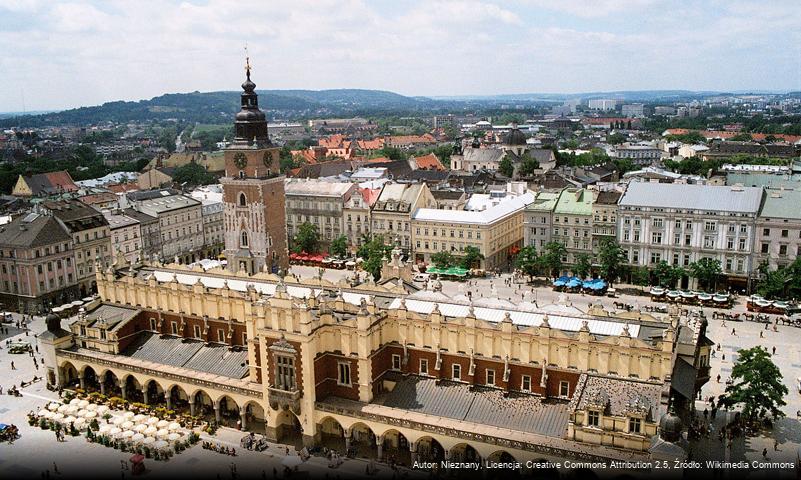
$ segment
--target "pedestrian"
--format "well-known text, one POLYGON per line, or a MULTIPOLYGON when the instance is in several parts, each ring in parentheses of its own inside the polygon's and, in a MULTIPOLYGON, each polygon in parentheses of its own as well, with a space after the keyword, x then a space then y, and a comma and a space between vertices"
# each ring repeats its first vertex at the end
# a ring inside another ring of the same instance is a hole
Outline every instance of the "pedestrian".
POLYGON ((737 336, 736 333, 736 332, 735 328, 732 328, 732 330, 731 335, 733 336, 737 336))
POLYGON ((720 374, 718 374, 717 377, 717 383, 720 383, 720 374))
POLYGON ((760 338, 764 338, 763 331, 760 331, 760 338))
POLYGON ((763 459, 766 458, 767 454, 767 448, 763 448, 763 452, 762 453, 763 459))
POLYGON ((38 345, 39 344, 35 345, 35 351, 38 355, 39 352, 38 349, 38 345))
POLYGON ((54 461, 53 463, 53 468, 54 474, 60 474, 59 470, 58 469, 57 465, 54 461))
POLYGON ((726 357, 725 353, 723 354, 722 355, 722 361, 724 361, 725 363, 726 357))
POLYGON ((774 451, 779 451, 778 446, 779 445, 777 440, 774 440, 774 451))
POLYGON ((776 347, 774 345, 772 348, 772 355, 776 356, 775 355, 776 351, 776 347))
POLYGON ((12 370, 16 370, 16 369, 15 365, 13 361, 11 361, 11 368, 12 370))

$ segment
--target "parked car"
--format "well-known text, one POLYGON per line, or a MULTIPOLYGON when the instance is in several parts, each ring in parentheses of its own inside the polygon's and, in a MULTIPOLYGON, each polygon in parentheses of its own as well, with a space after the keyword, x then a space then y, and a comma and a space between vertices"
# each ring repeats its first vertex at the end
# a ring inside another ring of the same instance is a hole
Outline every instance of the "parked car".
POLYGON ((430 278, 430 274, 424 273, 418 273, 414 275, 413 280, 415 282, 419 282, 423 283, 428 282, 430 278))

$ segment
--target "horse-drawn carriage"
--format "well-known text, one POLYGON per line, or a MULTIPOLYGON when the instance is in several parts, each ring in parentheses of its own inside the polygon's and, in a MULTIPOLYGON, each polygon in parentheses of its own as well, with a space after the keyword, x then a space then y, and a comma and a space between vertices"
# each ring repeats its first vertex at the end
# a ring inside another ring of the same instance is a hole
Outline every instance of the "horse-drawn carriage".
POLYGON ((10 442, 10 443, 19 438, 19 431, 17 427, 13 424, 9 425, 9 424, 0 423, 0 442, 10 442))

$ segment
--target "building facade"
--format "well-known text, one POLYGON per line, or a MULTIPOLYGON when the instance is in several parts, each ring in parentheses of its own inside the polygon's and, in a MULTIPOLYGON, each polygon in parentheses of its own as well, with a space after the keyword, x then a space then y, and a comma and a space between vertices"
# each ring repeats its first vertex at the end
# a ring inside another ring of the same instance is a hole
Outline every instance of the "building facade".
POLYGON ((753 269, 757 269, 761 264, 766 262, 771 271, 791 264, 801 253, 801 198, 801 191, 779 189, 781 190, 767 190, 761 210, 756 220, 753 269))
POLYGON ((346 233, 343 218, 344 208, 358 188, 356 184, 348 182, 332 182, 314 179, 287 179, 285 183, 287 230, 287 234, 291 244, 300 226, 304 223, 308 223, 317 227, 319 235, 321 251, 326 251, 332 240, 346 233))
POLYGON ((162 189, 128 193, 127 196, 134 209, 157 219, 160 233, 160 250, 159 255, 161 259, 174 261, 178 263, 191 263, 200 259, 205 242, 203 226, 202 206, 201 202, 172 189, 162 189))
POLYGON ((113 254, 116 259, 121 255, 129 265, 133 264, 137 264, 142 261, 142 239, 141 226, 138 220, 120 213, 104 212, 104 215, 109 224, 109 228, 112 239, 113 254))
POLYGON ((561 192, 554 208, 553 219, 553 241, 563 244, 567 252, 565 262, 569 264, 575 264, 581 255, 588 255, 592 258, 593 250, 592 244, 593 222, 593 192, 589 190, 580 188, 566 188, 561 192))
POLYGON ((592 245, 593 255, 598 255, 601 246, 607 241, 617 239, 617 215, 618 207, 617 203, 622 195, 618 190, 596 192, 592 207, 592 245))
MULTIPOLYGON (((628 255, 630 264, 636 266, 653 266, 663 260, 673 265, 686 267, 702 258, 716 259, 720 262, 724 281, 718 288, 727 287, 746 290, 751 272, 757 267, 752 256, 755 240, 756 220, 763 197, 763 188, 632 182, 619 201, 618 226, 618 241, 628 255)), ((697 279, 684 277, 681 288, 695 288, 697 279)))
POLYGON ((413 214, 419 209, 433 207, 437 204, 425 182, 420 184, 385 184, 371 211, 371 221, 372 225, 371 232, 373 236, 380 235, 385 244, 398 246, 408 255, 412 249, 412 232, 411 223, 413 214))
POLYGON ((524 214, 524 246, 534 246, 537 252, 542 252, 544 248, 552 239, 553 212, 559 198, 560 192, 538 192, 534 201, 525 207, 524 214))

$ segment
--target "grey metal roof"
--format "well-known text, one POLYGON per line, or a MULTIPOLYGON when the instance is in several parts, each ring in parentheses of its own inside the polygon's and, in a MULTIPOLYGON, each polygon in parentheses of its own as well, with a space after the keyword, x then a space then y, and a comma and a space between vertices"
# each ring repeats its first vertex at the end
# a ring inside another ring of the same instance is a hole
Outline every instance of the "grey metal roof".
POLYGON ((654 419, 660 407, 662 385, 649 383, 635 380, 587 375, 586 382, 580 392, 576 391, 575 395, 580 395, 578 402, 572 402, 577 405, 575 410, 584 410, 589 404, 606 406, 606 413, 615 416, 624 416, 629 410, 646 410, 654 419))
POLYGON ((752 187, 738 187, 688 184, 673 184, 642 182, 632 182, 618 204, 622 206, 634 206, 728 212, 756 214, 759 209, 763 194, 762 188, 752 187))
POLYGON ((456 382, 440 381, 433 379, 410 376, 399 381, 383 402, 385 406, 493 426, 557 437, 562 437, 566 431, 569 415, 567 403, 545 403, 537 396, 522 394, 510 394, 506 398, 500 390, 477 387, 471 389, 469 385, 456 382))
POLYGON ((801 219, 801 191, 790 191, 775 190, 768 191, 759 217, 769 218, 792 219, 801 219))
POLYGON ((14 247, 37 247, 71 241, 71 236, 55 218, 49 215, 41 215, 37 216, 27 215, 24 217, 19 217, 6 225, 0 226, 0 245, 14 247))
POLYGON ((243 350, 239 352, 229 351, 227 346, 212 346, 196 340, 186 340, 178 337, 162 336, 147 331, 121 354, 133 358, 171 366, 181 367, 202 372, 238 379, 244 378, 248 371, 246 360, 247 352, 243 350))
POLYGON ((113 305, 107 304, 103 304, 85 316, 90 325, 95 321, 102 318, 108 326, 112 326, 135 317, 141 310, 113 305))

